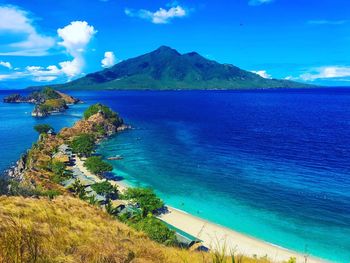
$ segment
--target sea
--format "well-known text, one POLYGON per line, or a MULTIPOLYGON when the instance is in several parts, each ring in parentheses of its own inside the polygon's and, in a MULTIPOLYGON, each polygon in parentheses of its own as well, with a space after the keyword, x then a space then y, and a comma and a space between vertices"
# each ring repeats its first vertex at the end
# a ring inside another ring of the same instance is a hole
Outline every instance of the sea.
MULTIPOLYGON (((132 128, 102 142, 96 151, 105 158, 121 154, 122 160, 109 161, 114 167, 114 178, 133 186, 151 187, 169 205, 208 220, 273 244, 334 262, 350 263, 350 88, 326 88, 307 90, 205 91, 72 91, 67 93, 82 99, 85 103, 72 106, 65 113, 39 119, 30 116, 33 105, 25 104, 5 104, 0 101, 0 170, 4 170, 12 165, 38 137, 32 126, 38 123, 48 123, 58 130, 79 120, 87 106, 97 102, 106 104, 119 113, 132 128)), ((0 91, 1 98, 14 91, 0 91)))

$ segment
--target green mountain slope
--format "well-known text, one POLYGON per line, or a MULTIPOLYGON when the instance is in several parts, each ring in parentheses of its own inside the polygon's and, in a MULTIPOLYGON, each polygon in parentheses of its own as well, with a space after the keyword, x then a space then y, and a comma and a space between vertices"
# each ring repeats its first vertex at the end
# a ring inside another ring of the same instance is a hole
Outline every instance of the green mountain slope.
POLYGON ((311 85, 284 80, 270 79, 265 79, 256 74, 241 69, 232 65, 222 64, 205 58, 195 52, 180 54, 175 49, 163 46, 152 52, 120 62, 112 67, 86 76, 64 84, 51 86, 57 89, 150 89, 158 90, 181 89, 246 89, 269 88, 300 88, 311 87, 311 85))

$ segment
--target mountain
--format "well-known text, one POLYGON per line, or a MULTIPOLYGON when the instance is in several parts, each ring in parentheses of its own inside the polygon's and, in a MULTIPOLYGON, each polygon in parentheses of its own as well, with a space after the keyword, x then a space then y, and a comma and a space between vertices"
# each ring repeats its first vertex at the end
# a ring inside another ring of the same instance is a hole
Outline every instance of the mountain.
POLYGON ((144 89, 165 90, 182 89, 186 90, 193 89, 250 89, 273 88, 300 88, 311 87, 311 85, 284 80, 262 78, 258 75, 229 64, 221 64, 215 61, 207 59, 195 52, 181 54, 170 47, 162 46, 154 51, 140 56, 123 61, 110 68, 97 72, 64 84, 51 86, 56 89, 119 89, 123 90, 130 89, 146 90, 144 89))

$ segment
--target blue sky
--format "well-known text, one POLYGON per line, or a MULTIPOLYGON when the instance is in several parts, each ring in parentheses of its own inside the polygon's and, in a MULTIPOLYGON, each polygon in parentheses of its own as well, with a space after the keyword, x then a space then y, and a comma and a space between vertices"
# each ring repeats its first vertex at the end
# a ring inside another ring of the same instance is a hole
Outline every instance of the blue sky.
POLYGON ((268 78, 284 78, 318 84, 333 86, 341 85, 350 87, 350 0, 206 0, 193 1, 129 0, 0 0, 0 88, 21 88, 31 85, 65 82, 110 66, 119 61, 151 51, 162 45, 168 45, 182 52, 196 51, 208 58, 223 63, 230 63, 268 78))

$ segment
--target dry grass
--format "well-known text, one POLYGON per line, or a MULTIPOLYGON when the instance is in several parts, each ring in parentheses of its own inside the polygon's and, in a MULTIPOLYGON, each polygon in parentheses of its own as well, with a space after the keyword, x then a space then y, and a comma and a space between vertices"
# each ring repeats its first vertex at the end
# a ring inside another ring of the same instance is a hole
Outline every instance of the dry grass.
MULTIPOLYGON (((201 262, 205 263, 214 262, 232 262, 232 258, 222 257, 218 261, 214 254, 194 252, 164 246, 151 241, 143 234, 135 231, 114 219, 99 208, 90 205, 78 199, 65 195, 52 200, 44 198, 37 199, 33 198, 14 197, 0 196, 0 263, 47 263, 51 262, 84 263, 155 262, 187 262, 191 263, 201 262)), ((237 256, 235 262, 243 262, 247 263, 254 262, 265 263, 265 260, 250 259, 237 256)))
POLYGON ((99 262, 103 263, 122 262, 209 262, 209 257, 206 255, 162 246, 151 241, 143 234, 134 231, 123 224, 113 219, 100 209, 75 198, 64 196, 59 197, 51 201, 44 198, 39 199, 2 196, 0 200, 0 262, 29 262, 99 262))

